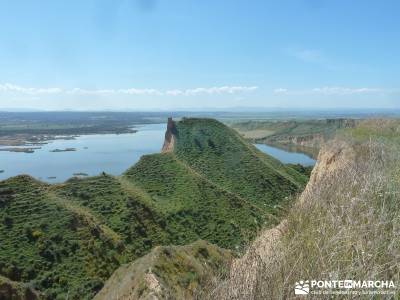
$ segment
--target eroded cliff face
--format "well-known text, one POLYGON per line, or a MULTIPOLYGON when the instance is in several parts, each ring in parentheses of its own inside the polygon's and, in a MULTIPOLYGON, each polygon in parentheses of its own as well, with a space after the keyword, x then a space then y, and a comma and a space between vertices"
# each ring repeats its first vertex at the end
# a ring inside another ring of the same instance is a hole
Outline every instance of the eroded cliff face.
POLYGON ((174 135, 176 131, 175 123, 171 117, 168 118, 167 126, 167 130, 166 130, 164 143, 161 152, 163 153, 172 152, 174 147, 175 139, 174 135))
POLYGON ((259 277, 259 273, 264 271, 264 265, 273 265, 276 258, 276 254, 282 246, 281 239, 282 235, 287 231, 287 223, 285 219, 281 223, 272 229, 264 230, 249 247, 243 256, 233 260, 228 278, 225 282, 216 284, 214 293, 212 298, 219 299, 235 299, 239 300, 244 299, 256 299, 259 277))
POLYGON ((299 198, 299 202, 302 203, 312 196, 312 193, 319 189, 322 185, 322 183, 338 175, 343 169, 353 167, 356 163, 356 152, 354 148, 347 143, 341 140, 335 139, 324 145, 319 153, 316 165, 315 165, 311 174, 310 179, 305 189, 299 198))
MULTIPOLYGON (((264 230, 249 247, 243 256, 233 261, 228 279, 223 283, 218 284, 215 288, 215 296, 220 299, 256 299, 259 294, 260 277, 264 281, 269 276, 268 272, 274 272, 278 261, 281 259, 280 254, 285 251, 283 242, 284 236, 288 230, 288 224, 287 220, 283 220, 280 224, 273 228, 264 230)), ((326 186, 326 182, 337 176, 346 169, 352 167, 356 164, 356 153, 355 149, 344 141, 334 140, 322 146, 316 165, 313 170, 309 181, 305 189, 299 197, 296 205, 304 206, 317 199, 323 201, 319 196, 324 193, 320 186, 326 186)))

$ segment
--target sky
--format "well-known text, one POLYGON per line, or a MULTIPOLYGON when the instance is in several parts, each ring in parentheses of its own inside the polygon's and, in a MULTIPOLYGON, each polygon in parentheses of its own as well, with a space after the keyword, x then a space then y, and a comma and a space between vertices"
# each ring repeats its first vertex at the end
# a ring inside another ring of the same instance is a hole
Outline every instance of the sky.
POLYGON ((234 0, 226 1, 204 0, 128 0, 11 1, 0 0, 0 109, 71 110, 136 110, 213 109, 245 108, 264 109, 400 108, 400 1, 396 0, 278 0, 234 0))

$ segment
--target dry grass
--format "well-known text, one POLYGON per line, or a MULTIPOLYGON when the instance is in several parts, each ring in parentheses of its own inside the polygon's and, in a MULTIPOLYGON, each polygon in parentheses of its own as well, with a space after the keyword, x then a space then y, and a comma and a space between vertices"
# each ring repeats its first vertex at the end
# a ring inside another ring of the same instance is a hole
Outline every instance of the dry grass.
MULTIPOLYGON (((346 279, 361 280, 393 280, 398 286, 400 278, 400 146, 396 143, 370 138, 346 143, 331 143, 327 149, 328 157, 319 157, 324 161, 315 167, 318 174, 313 175, 315 181, 310 184, 299 200, 290 210, 287 217, 287 224, 277 240, 271 238, 269 230, 259 237, 264 239, 264 246, 269 245, 269 251, 261 253, 257 244, 250 248, 246 254, 247 258, 240 267, 233 265, 229 280, 214 281, 214 289, 201 298, 220 299, 294 299, 294 285, 297 280, 342 280, 346 279)), ((355 296, 339 295, 336 299, 355 299, 355 296)), ((387 295, 377 299, 391 299, 393 295, 387 295)), ((376 299, 372 296, 361 299, 376 299)), ((311 294, 306 299, 314 299, 311 294)))

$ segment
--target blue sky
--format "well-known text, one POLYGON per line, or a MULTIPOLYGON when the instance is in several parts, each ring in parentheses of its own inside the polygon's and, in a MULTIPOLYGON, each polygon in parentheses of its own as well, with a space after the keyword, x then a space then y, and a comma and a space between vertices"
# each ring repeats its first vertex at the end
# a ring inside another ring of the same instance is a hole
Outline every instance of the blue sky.
POLYGON ((83 110, 88 109, 141 110, 152 109, 203 109, 236 107, 295 108, 400 108, 400 1, 291 0, 269 1, 265 0, 241 1, 182 0, 14 1, 0 1, 0 108, 71 109, 83 110))

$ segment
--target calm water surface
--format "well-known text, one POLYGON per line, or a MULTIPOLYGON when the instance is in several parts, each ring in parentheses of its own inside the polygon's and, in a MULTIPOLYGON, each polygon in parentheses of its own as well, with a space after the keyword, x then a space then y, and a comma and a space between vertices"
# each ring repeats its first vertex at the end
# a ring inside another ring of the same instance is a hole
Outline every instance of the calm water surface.
MULTIPOLYGON (((0 170, 5 170, 0 175, 0 179, 5 179, 9 177, 24 174, 28 174, 38 179, 49 182, 62 182, 73 176, 74 173, 85 173, 90 176, 97 175, 104 171, 109 174, 118 175, 137 162, 142 155, 160 152, 164 139, 166 124, 148 124, 134 127, 139 131, 131 134, 122 134, 118 135, 112 134, 84 135, 80 136, 73 140, 58 140, 52 141, 38 149, 33 153, 0 152, 0 170), (65 149, 68 148, 76 148, 77 151, 65 152, 49 152, 55 149, 65 149)), ((284 163, 299 163, 305 165, 313 165, 316 161, 301 153, 297 153, 289 152, 266 145, 256 145, 258 149, 278 159, 284 163)))
POLYGON ((283 163, 300 164, 306 166, 312 166, 314 165, 316 161, 305 154, 296 152, 291 152, 283 150, 278 148, 263 144, 255 144, 256 147, 261 151, 271 156, 276 158, 282 162, 283 163))
POLYGON ((89 175, 97 175, 104 171, 110 174, 118 175, 137 162, 142 155, 160 152, 164 139, 166 124, 149 124, 134 127, 140 131, 130 134, 112 134, 82 135, 73 140, 56 140, 49 143, 32 153, 24 153, 6 152, 0 151, 0 170, 4 170, 4 173, 0 173, 0 179, 3 179, 20 174, 28 174, 43 181, 54 182, 62 182, 73 176, 74 173, 86 173, 89 175), (50 152, 50 150, 66 148, 76 148, 77 151, 69 152, 50 152))

